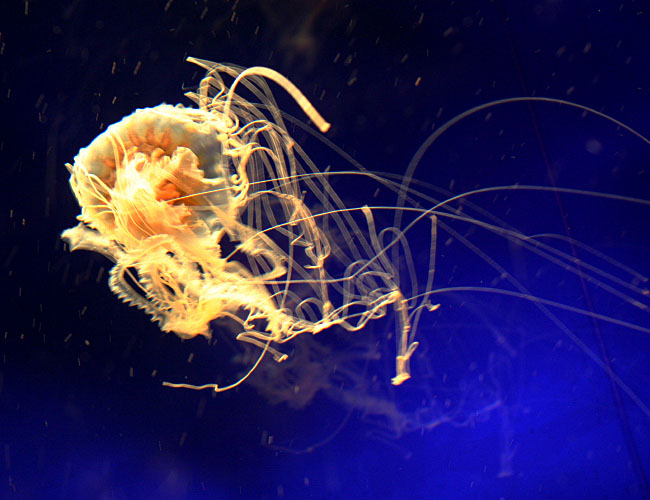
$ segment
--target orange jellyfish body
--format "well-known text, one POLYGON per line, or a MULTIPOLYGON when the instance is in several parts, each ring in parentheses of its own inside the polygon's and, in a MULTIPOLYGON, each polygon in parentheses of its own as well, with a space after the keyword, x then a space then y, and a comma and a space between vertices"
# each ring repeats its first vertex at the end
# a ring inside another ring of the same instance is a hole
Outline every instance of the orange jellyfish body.
MULTIPOLYGON (((136 111, 110 127, 75 157, 74 165, 69 165, 71 187, 81 207, 80 224, 61 233, 72 250, 85 249, 101 253, 115 262, 109 277, 109 287, 122 300, 146 311, 164 332, 173 332, 181 337, 210 336, 210 321, 228 317, 238 325, 237 339, 257 345, 280 361, 285 357, 276 347, 302 333, 316 333, 337 324, 350 331, 362 329, 368 320, 384 316, 389 305, 394 305, 398 340, 395 385, 409 378, 409 359, 417 344, 409 336, 408 304, 399 288, 396 273, 376 238, 370 209, 359 209, 366 234, 332 191, 327 180, 289 136, 265 79, 273 80, 287 90, 323 132, 329 127, 303 95, 287 79, 267 68, 240 68, 191 59, 208 71, 197 92, 187 94, 199 108, 165 105, 136 111), (234 92, 238 84, 244 86, 264 104, 253 105, 234 92), (305 188, 325 209, 315 214, 303 202, 305 188), (336 227, 348 246, 330 241, 323 227, 336 227), (224 84, 222 75, 235 79, 229 88, 224 84), (331 269, 342 269, 346 270, 336 277, 331 269)), ((214 385, 166 384, 176 386, 225 390, 214 385)))

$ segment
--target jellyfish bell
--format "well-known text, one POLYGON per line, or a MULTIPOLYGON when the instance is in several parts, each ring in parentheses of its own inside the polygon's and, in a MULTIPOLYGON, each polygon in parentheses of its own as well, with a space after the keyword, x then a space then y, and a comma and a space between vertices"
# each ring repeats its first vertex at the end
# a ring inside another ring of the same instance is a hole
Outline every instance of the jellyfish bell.
MULTIPOLYGON (((192 62, 208 70, 197 91, 187 94, 199 107, 161 105, 136 111, 102 133, 69 164, 70 184, 80 206, 79 224, 61 233, 71 250, 84 249, 101 253, 115 263, 109 274, 109 288, 123 301, 144 310, 166 332, 175 332, 180 338, 211 337, 210 321, 227 318, 237 323, 237 339, 261 348, 261 355, 249 370, 250 375, 267 351, 279 362, 286 357, 278 346, 303 333, 314 334, 336 325, 350 331, 361 330, 369 320, 384 317, 391 306, 395 310, 397 347, 394 385, 409 379, 409 360, 417 345, 411 332, 409 303, 400 289, 397 273, 375 233, 372 210, 364 206, 354 213, 345 207, 326 179, 290 136, 265 80, 275 81, 289 93, 323 133, 330 127, 293 83, 271 69, 259 67, 246 69, 190 58, 192 62), (305 202, 305 189, 324 209, 314 214, 305 202), (237 93, 242 85, 261 102, 255 105, 237 93), (336 227, 343 240, 331 241, 323 227, 336 227), (223 77, 234 79, 228 87, 223 77)), ((240 383, 247 375, 229 386, 164 383, 169 386, 226 390, 240 383)))

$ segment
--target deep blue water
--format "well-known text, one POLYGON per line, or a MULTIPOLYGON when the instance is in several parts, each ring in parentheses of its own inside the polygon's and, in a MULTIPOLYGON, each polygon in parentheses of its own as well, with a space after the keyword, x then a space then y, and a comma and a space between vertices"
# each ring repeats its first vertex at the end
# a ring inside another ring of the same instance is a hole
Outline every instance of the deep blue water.
MULTIPOLYGON (((64 165, 107 126, 140 107, 188 101, 181 94, 196 85, 202 74, 183 60, 187 55, 246 66, 265 65, 282 72, 304 91, 333 126, 326 137, 369 169, 403 176, 414 153, 436 127, 473 106, 504 98, 541 96, 570 101, 604 112, 649 137, 650 87, 650 15, 641 2, 546 1, 416 2, 206 2, 5 2, 0 15, 2 127, 0 137, 0 163, 6 173, 2 257, 6 306, 0 344, 0 498, 178 499, 279 498, 457 499, 474 498, 649 498, 650 452, 650 327, 646 276, 650 276, 650 207, 635 202, 549 191, 500 191, 473 196, 470 201, 528 235, 553 234, 579 242, 571 245, 557 236, 538 238, 596 270, 591 281, 532 252, 466 223, 439 218, 435 287, 481 287, 483 291, 455 290, 434 296, 441 309, 423 316, 418 335, 422 343, 413 361, 413 380, 391 388, 393 343, 386 340, 393 323, 379 320, 360 333, 322 332, 315 340, 328 355, 326 367, 355 351, 377 345, 383 359, 370 363, 351 356, 357 390, 321 391, 305 409, 270 403, 250 385, 219 395, 164 388, 160 381, 187 376, 198 383, 222 373, 235 374, 227 341, 214 346, 163 335, 144 314, 119 302, 107 289, 107 259, 87 252, 67 253, 58 236, 79 214, 64 165), (592 313, 592 317, 556 307, 548 315, 533 301, 487 292, 486 287, 510 288, 492 261, 517 278, 530 295, 592 313)), ((476 113, 450 128, 424 154, 414 174, 420 189, 438 199, 479 188, 517 184, 578 189, 650 200, 649 144, 605 119, 559 103, 508 103, 476 113)), ((294 136, 321 168, 351 169, 341 156, 298 130, 294 136)), ((422 280, 426 279, 430 226, 424 224, 407 236, 422 280)), ((376 185, 333 183, 347 204, 356 205, 372 195, 376 185)), ((279 88, 276 94, 281 109, 302 119, 299 109, 279 88)), ((391 194, 381 190, 373 203, 395 204, 391 194)))

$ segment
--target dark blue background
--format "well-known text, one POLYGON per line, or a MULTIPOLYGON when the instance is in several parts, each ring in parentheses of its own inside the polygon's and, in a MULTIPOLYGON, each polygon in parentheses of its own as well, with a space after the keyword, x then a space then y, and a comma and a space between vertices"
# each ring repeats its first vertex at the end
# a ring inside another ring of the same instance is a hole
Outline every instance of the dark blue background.
MULTIPOLYGON (((554 309, 554 313, 596 356, 609 362, 640 403, 631 400, 588 355, 531 302, 487 293, 453 292, 436 295, 440 310, 423 318, 419 334, 423 344, 414 361, 414 379, 396 390, 388 386, 392 343, 384 342, 390 322, 380 322, 357 334, 321 333, 332 364, 357 343, 380 341, 386 363, 351 362, 359 372, 357 402, 342 404, 345 392, 318 395, 306 410, 271 404, 250 387, 219 395, 163 388, 159 382, 189 377, 198 383, 232 369, 229 350, 163 335, 143 314, 118 302, 106 286, 107 261, 98 255, 66 252, 58 236, 79 213, 63 167, 105 127, 140 107, 188 101, 181 94, 201 77, 185 56, 278 69, 300 87, 333 125, 327 137, 369 169, 403 175, 412 156, 433 129, 464 110, 495 99, 535 95, 569 100, 607 113, 650 136, 650 14, 645 3, 567 0, 452 2, 223 1, 81 2, 3 2, 0 8, 1 135, 0 164, 4 173, 2 258, 5 298, 0 347, 0 498, 186 499, 203 498, 649 498, 650 418, 640 406, 650 404, 650 334, 554 309), (386 405, 382 419, 371 411, 372 401, 386 405), (410 432, 396 433, 396 422, 408 423, 410 432)), ((503 104, 458 123, 427 150, 414 177, 453 193, 513 183, 568 187, 650 199, 649 146, 606 120, 555 104, 503 104)), ((471 200, 525 232, 570 235, 649 276, 650 209, 641 205, 591 197, 537 192, 478 195, 471 200)), ((441 219, 501 264, 534 295, 650 328, 647 313, 592 282, 585 291, 578 276, 501 238, 468 231, 470 226, 441 219)), ((440 227, 436 288, 464 286, 513 288, 497 280, 499 272, 440 227)), ((296 137, 319 166, 343 170, 351 167, 335 153, 297 131, 296 137)), ((628 282, 634 281, 626 272, 575 247, 550 239, 552 245, 628 282)), ((429 227, 411 233, 410 244, 425 279, 429 227)), ((338 182, 335 186, 351 206, 376 188, 338 182)), ((302 119, 294 103, 278 90, 279 106, 302 119)), ((392 204, 395 200, 382 191, 378 203, 392 204)), ((647 308, 649 299, 626 291, 647 308)))

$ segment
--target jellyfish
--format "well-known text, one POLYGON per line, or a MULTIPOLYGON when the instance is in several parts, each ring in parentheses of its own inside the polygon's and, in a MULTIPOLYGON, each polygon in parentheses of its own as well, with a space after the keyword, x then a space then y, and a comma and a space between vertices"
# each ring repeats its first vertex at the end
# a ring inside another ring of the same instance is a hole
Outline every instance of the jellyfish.
MULTIPOLYGON (((323 134, 330 127, 307 99, 287 78, 265 67, 242 68, 193 58, 187 59, 207 71, 196 92, 187 93, 195 107, 164 105, 138 110, 109 127, 78 154, 70 166, 70 186, 81 208, 78 225, 61 233, 70 250, 85 249, 103 254, 114 263, 107 281, 112 292, 124 302, 143 310, 165 332, 172 332, 184 339, 212 336, 210 322, 227 319, 233 326, 235 338, 262 350, 249 375, 268 351, 278 363, 287 358, 281 346, 300 334, 316 334, 336 325, 348 331, 362 330, 368 322, 394 313, 396 343, 394 385, 400 384, 410 377, 409 361, 417 345, 412 327, 413 315, 424 307, 433 308, 425 293, 419 301, 407 298, 392 252, 405 244, 397 234, 388 246, 383 241, 388 235, 376 232, 373 210, 366 206, 348 210, 327 179, 292 138, 267 82, 272 80, 286 90, 323 134), (242 96, 241 87, 259 101, 255 104, 242 96)), ((223 391, 240 384, 248 375, 225 387, 166 382, 166 386, 223 391)))
MULTIPOLYGON (((382 419, 393 436, 450 422, 465 425, 503 407, 501 376, 491 376, 518 358, 523 349, 489 320, 494 312, 509 318, 511 310, 501 302, 488 313, 474 314, 499 351, 487 353, 485 368, 477 371, 467 357, 458 357, 469 370, 457 380, 457 392, 433 364, 434 353, 447 351, 416 336, 424 322, 430 330, 440 297, 453 304, 453 297, 470 294, 524 303, 546 323, 583 351, 648 418, 650 409, 600 355, 563 321, 561 313, 577 315, 646 334, 650 332, 643 320, 634 322, 625 312, 648 314, 646 276, 566 234, 525 232, 481 206, 480 197, 561 194, 649 206, 647 200, 552 186, 508 185, 480 188, 458 194, 416 181, 414 173, 427 149, 451 127, 470 116, 492 108, 520 102, 535 102, 574 107, 609 121, 647 143, 648 139, 602 112, 557 99, 531 97, 503 99, 472 108, 437 128, 417 151, 402 176, 369 171, 309 127, 279 109, 268 82, 274 82, 286 91, 323 134, 330 126, 307 99, 288 79, 266 67, 247 68, 188 58, 207 72, 196 90, 186 94, 194 106, 164 105, 138 110, 108 128, 77 155, 69 167, 71 186, 81 208, 78 225, 61 233, 71 250, 83 249, 101 253, 115 263, 109 273, 108 287, 124 302, 145 311, 163 332, 172 332, 182 339, 213 336, 212 325, 226 324, 242 349, 246 370, 227 385, 163 382, 168 387, 226 391, 247 380, 266 400, 304 409, 320 391, 336 402, 382 419), (622 312, 605 314, 567 304, 561 297, 544 298, 493 256, 498 243, 526 253, 547 266, 611 297, 622 312), (315 341, 313 335, 329 330, 366 333, 379 323, 386 339, 394 341, 391 385, 400 385, 411 377, 411 361, 418 359, 422 406, 408 412, 391 402, 393 388, 376 387, 363 377, 358 365, 386 358, 371 342, 353 352, 335 352, 331 343, 315 341), (355 168, 336 171, 318 168, 290 133, 296 126, 322 140, 355 168), (472 258, 487 268, 487 281, 472 279, 467 286, 452 285, 456 278, 437 270, 437 261, 451 244, 470 272, 472 258), (339 191, 336 183, 360 180, 394 196, 394 201, 381 204, 363 203, 363 192, 351 204, 339 191), (480 231, 488 236, 485 243, 477 243, 472 234, 480 231), (439 232, 449 238, 439 245, 439 232), (274 360, 262 361, 267 352, 274 360)), ((445 349, 456 340, 448 336, 445 349)), ((439 327, 437 341, 446 335, 439 327)))

